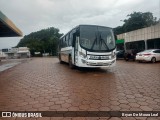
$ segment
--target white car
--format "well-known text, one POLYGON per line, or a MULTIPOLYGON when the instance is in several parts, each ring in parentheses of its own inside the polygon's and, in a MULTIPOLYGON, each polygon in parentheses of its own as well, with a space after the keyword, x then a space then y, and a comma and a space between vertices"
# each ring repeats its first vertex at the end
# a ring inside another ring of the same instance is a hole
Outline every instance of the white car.
POLYGON ((141 62, 142 61, 146 61, 154 63, 157 61, 160 61, 160 49, 149 49, 151 50, 147 50, 137 53, 136 58, 137 61, 141 62))

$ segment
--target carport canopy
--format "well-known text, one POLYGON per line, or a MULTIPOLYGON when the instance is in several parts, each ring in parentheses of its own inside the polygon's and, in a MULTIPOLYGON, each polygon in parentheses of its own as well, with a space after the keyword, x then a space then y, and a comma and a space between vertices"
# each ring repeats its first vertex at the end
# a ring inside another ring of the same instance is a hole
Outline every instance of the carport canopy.
POLYGON ((12 21, 8 18, 0 11, 0 37, 11 37, 22 36, 22 34, 21 30, 18 29, 12 21))

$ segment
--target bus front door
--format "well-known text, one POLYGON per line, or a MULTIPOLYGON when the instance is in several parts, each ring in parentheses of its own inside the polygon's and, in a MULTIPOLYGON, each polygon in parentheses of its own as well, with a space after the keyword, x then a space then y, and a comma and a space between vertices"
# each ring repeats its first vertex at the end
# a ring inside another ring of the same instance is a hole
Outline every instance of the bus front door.
POLYGON ((78 60, 78 37, 76 37, 75 45, 74 54, 74 60, 75 66, 77 64, 78 60))

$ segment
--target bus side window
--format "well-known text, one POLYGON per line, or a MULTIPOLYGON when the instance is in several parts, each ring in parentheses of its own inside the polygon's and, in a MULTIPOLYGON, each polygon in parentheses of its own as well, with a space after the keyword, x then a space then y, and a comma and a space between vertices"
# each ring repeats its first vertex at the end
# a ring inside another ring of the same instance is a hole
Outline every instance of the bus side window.
POLYGON ((63 39, 61 39, 60 44, 60 48, 63 48, 63 39))
POLYGON ((66 46, 64 47, 68 47, 68 35, 66 35, 66 39, 65 40, 66 46))
POLYGON ((63 47, 66 47, 65 36, 63 39, 63 47))
POLYGON ((76 33, 73 33, 73 37, 72 42, 73 40, 72 45, 74 47, 75 47, 76 37, 76 33))
POLYGON ((73 40, 72 32, 70 32, 69 35, 69 46, 72 46, 72 38, 73 40))

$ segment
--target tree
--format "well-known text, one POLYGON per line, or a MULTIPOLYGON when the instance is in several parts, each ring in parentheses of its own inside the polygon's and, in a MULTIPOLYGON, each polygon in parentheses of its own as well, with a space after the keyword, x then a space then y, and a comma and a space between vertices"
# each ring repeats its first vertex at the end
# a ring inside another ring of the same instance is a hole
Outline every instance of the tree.
POLYGON ((29 35, 23 36, 25 37, 21 39, 17 46, 18 47, 29 47, 32 55, 34 55, 34 52, 41 52, 41 54, 44 53, 50 53, 50 55, 56 55, 57 53, 57 45, 58 45, 57 43, 58 39, 63 35, 59 33, 59 29, 52 27, 49 28, 40 30, 40 31, 30 33, 29 35))
POLYGON ((120 34, 122 33, 131 31, 139 29, 146 27, 148 27, 152 25, 154 25, 158 22, 156 17, 153 17, 153 14, 150 12, 144 12, 146 13, 138 12, 134 12, 126 16, 129 18, 122 21, 125 23, 121 26, 119 26, 114 29, 116 34, 120 34))

